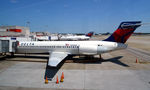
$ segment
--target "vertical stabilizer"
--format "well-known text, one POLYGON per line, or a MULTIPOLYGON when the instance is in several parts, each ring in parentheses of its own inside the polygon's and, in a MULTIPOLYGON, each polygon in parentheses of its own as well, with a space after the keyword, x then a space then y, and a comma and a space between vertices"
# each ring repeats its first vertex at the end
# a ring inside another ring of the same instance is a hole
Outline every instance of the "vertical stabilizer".
POLYGON ((119 26, 117 30, 109 37, 103 41, 109 41, 114 42, 125 43, 132 34, 136 29, 137 28, 140 26, 141 26, 141 21, 132 21, 128 22, 122 22, 119 26))

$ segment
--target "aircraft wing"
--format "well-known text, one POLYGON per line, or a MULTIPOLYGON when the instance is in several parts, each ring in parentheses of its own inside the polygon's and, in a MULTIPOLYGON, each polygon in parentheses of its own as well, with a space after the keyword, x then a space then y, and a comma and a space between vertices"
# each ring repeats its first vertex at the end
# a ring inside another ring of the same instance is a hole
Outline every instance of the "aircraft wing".
POLYGON ((69 54, 65 52, 51 52, 49 56, 49 58, 48 65, 54 67, 55 67, 69 54))

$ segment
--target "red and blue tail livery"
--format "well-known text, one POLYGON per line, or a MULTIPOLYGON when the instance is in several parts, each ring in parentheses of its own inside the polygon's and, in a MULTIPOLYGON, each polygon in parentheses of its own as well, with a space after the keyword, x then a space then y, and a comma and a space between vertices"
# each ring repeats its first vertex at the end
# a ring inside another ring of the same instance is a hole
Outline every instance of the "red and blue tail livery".
POLYGON ((122 22, 119 26, 118 28, 111 36, 104 40, 104 41, 108 41, 121 43, 125 43, 132 34, 136 29, 137 28, 140 26, 141 26, 141 21, 131 21, 127 22, 122 22))

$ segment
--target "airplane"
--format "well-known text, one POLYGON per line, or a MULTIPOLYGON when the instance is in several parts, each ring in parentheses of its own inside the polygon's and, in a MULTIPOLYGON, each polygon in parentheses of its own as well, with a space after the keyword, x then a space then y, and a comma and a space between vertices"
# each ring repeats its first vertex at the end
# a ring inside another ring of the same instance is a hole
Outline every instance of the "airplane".
POLYGON ((127 48, 127 44, 125 44, 125 43, 135 30, 140 26, 141 26, 141 21, 130 21, 126 22, 122 22, 119 26, 118 28, 111 36, 104 40, 100 41, 22 41, 18 43, 17 49, 16 53, 49 53, 48 67, 49 66, 54 67, 58 67, 57 66, 63 59, 69 55, 101 55, 101 54, 113 51, 127 48))
POLYGON ((93 36, 94 32, 90 32, 84 35, 71 35, 67 36, 69 35, 64 36, 60 36, 60 40, 63 41, 67 41, 65 40, 69 41, 73 41, 84 40, 88 40, 93 36))
POLYGON ((58 41, 59 40, 58 36, 54 35, 56 36, 52 35, 50 36, 36 36, 37 41, 58 41))
POLYGON ((44 36, 38 36, 34 37, 38 40, 36 41, 72 41, 85 40, 89 40, 92 36, 94 33, 95 32, 90 32, 85 35, 58 35, 44 36))

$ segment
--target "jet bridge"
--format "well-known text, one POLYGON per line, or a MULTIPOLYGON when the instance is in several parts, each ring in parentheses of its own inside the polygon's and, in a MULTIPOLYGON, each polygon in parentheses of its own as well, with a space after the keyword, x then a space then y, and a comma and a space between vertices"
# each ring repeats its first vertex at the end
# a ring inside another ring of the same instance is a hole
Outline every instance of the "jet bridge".
POLYGON ((17 45, 16 39, 15 41, 13 38, 0 38, 0 54, 2 55, 6 55, 6 53, 11 53, 11 54, 15 53, 17 45))

